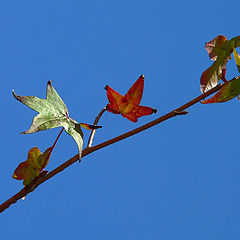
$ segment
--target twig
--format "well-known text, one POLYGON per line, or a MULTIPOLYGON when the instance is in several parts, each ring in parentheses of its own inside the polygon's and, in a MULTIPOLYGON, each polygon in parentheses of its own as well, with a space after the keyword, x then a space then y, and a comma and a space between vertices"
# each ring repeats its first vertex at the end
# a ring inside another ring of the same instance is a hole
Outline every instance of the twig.
MULTIPOLYGON (((97 126, 98 123, 101 117, 105 111, 106 111, 107 107, 104 107, 100 112, 95 119, 93 126, 97 126)), ((93 139, 96 132, 96 129, 92 129, 88 142, 87 147, 91 147, 92 145, 93 139)))
MULTIPOLYGON (((216 92, 226 85, 226 83, 218 85, 212 89, 205 93, 193 99, 185 104, 174 110, 150 122, 130 131, 101 143, 94 146, 85 148, 82 152, 82 157, 84 157, 91 153, 96 151, 100 149, 127 138, 141 132, 158 124, 178 115, 183 115, 187 113, 185 110, 186 109, 197 103, 203 99, 216 92)), ((62 171, 71 165, 79 159, 79 155, 77 154, 71 158, 50 172, 41 178, 39 178, 37 183, 32 184, 31 182, 29 186, 24 188, 17 193, 6 201, 0 205, 0 213, 2 212, 14 203, 15 203, 20 199, 36 189, 40 185, 46 181, 62 171)))

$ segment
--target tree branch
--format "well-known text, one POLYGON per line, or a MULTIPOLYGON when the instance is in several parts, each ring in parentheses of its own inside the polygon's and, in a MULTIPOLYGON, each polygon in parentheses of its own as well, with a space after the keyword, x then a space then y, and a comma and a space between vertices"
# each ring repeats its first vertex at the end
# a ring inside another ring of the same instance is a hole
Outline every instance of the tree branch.
MULTIPOLYGON (((170 112, 150 122, 132 130, 116 137, 96 145, 92 147, 85 148, 82 152, 82 158, 93 152, 105 147, 139 133, 158 124, 178 115, 184 115, 188 113, 187 111, 183 111, 186 109, 197 103, 203 99, 216 92, 222 88, 227 83, 223 83, 218 85, 212 89, 205 93, 193 99, 185 104, 170 112)), ((0 213, 2 212, 14 203, 36 189, 40 185, 45 182, 71 165, 79 159, 77 154, 71 158, 47 174, 42 176, 40 175, 32 181, 29 185, 25 187, 13 196, 6 201, 0 205, 0 213)), ((103 109, 98 116, 100 118, 102 114, 105 110, 103 109)), ((97 117, 94 121, 98 121, 97 117)))

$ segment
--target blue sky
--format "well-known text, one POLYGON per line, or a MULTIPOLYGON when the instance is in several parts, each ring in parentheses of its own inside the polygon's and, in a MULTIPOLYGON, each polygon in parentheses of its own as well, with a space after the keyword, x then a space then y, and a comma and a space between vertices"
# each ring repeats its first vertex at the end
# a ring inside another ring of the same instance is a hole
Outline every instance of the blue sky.
MULTIPOLYGON (((1 45, 0 72, 1 106, 1 185, 0 202, 4 201, 22 188, 22 183, 11 178, 14 170, 20 162, 26 160, 28 150, 36 145, 43 151, 52 144, 60 129, 54 129, 28 135, 19 135, 20 132, 28 129, 36 113, 18 102, 10 95, 13 88, 19 95, 35 95, 44 99, 47 81, 51 80, 68 107, 71 117, 81 122, 92 123, 96 115, 108 103, 104 88, 107 84, 121 93, 125 93, 141 74, 145 74, 145 87, 142 104, 158 109, 158 114, 142 118, 135 124, 117 115, 106 112, 99 123, 104 127, 97 132, 94 142, 96 144, 130 130, 164 114, 200 94, 200 86, 199 82, 201 74, 211 63, 204 48, 204 43, 221 34, 229 38, 239 35, 239 19, 238 14, 240 3, 236 1, 161 1, 155 0, 141 1, 52 1, 10 1, 1 1, 0 15, 1 45)), ((173 240, 177 239, 194 240, 203 239, 234 240, 240 238, 240 210, 239 205, 240 199, 239 122, 240 118, 239 101, 235 99, 223 104, 202 105, 198 104, 189 109, 189 115, 177 117, 135 136, 96 152, 84 158, 81 164, 76 163, 63 172, 42 185, 34 192, 11 207, 1 215, 1 225, 0 238, 10 240, 19 238, 39 240, 45 238, 90 240, 95 239, 156 239, 173 240)), ((71 137, 64 133, 58 143, 46 170, 52 169, 77 153, 77 148, 71 137)), ((237 69, 232 62, 228 63, 227 78, 230 79, 238 74, 237 69)), ((84 130, 86 143, 89 132, 84 130)))

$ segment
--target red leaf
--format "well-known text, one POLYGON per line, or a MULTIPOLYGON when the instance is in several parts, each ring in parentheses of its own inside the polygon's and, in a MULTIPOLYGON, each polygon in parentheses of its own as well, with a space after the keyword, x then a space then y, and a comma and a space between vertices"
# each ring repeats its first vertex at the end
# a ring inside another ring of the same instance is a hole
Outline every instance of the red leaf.
POLYGON ((105 88, 107 91, 107 95, 109 102, 107 106, 107 110, 115 114, 120 114, 124 117, 131 121, 136 122, 137 122, 138 118, 142 116, 149 115, 157 112, 157 110, 149 107, 139 105, 141 101, 143 93, 144 83, 144 77, 145 76, 141 75, 128 91, 125 96, 123 96, 117 92, 107 85, 105 88))
POLYGON ((25 162, 20 163, 17 168, 16 168, 12 177, 18 180, 23 180, 26 174, 26 170, 28 166, 29 165, 27 161, 23 161, 25 162))

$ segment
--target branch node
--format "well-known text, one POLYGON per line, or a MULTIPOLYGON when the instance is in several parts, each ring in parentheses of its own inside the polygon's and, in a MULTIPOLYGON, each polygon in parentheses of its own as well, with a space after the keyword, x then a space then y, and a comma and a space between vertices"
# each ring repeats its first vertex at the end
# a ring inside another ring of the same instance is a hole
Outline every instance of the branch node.
POLYGON ((175 116, 180 115, 185 115, 189 113, 188 111, 179 111, 175 110, 174 112, 175 116))

